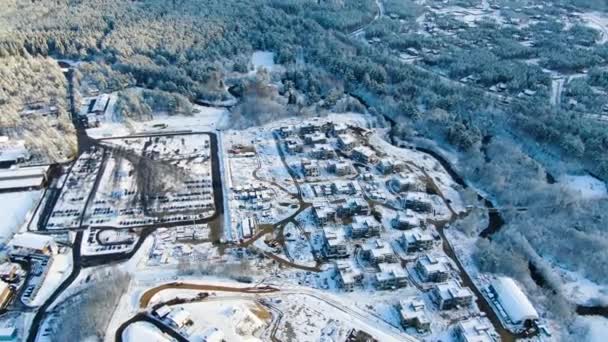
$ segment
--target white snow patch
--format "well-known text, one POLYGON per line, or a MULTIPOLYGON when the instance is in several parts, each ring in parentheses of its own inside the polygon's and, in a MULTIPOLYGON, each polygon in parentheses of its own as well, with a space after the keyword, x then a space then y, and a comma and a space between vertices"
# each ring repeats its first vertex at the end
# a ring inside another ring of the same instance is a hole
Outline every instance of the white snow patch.
POLYGON ((264 68, 271 72, 275 68, 274 57, 274 53, 266 51, 255 51, 252 55, 251 59, 251 63, 253 64, 254 71, 261 69, 259 68, 264 68))
POLYGON ((41 191, 28 191, 26 192, 18 192, 4 193, 0 194, 0 202, 1 206, 0 215, 3 218, 0 222, 0 243, 6 243, 16 232, 21 224, 25 221, 27 214, 34 206, 37 199, 41 196, 41 191))
POLYGON ((606 341, 606 336, 608 336, 608 319, 600 316, 587 316, 579 318, 587 324, 587 333, 584 340, 588 342, 602 342, 606 341))
POLYGON ((125 342, 139 342, 141 341, 158 342, 170 341, 170 339, 165 335, 157 328, 152 324, 148 322, 136 322, 129 325, 125 330, 122 337, 125 342))
POLYGON ((580 193, 581 197, 585 199, 599 199, 608 197, 608 191, 605 183, 598 179, 590 175, 584 175, 580 176, 574 175, 564 175, 558 179, 564 186, 573 191, 580 193))

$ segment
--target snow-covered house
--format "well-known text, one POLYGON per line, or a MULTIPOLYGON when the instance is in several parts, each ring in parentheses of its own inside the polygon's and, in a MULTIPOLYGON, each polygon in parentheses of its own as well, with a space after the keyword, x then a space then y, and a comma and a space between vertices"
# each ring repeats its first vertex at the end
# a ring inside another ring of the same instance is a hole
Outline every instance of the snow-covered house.
POLYGON ((353 217, 353 221, 350 226, 351 230, 351 236, 354 238, 377 236, 379 235, 382 228, 381 224, 372 216, 368 215, 358 215, 353 217))
POLYGON ((400 238, 400 242, 404 250, 409 253, 417 251, 426 250, 431 249, 433 245, 433 237, 427 232, 423 231, 419 228, 414 228, 403 233, 400 238))
POLYGON ((318 162, 314 160, 302 159, 301 162, 302 171, 305 176, 310 177, 315 177, 319 176, 320 169, 319 168, 318 162))
POLYGON ((338 160, 340 161, 330 161, 328 164, 328 171, 334 173, 338 176, 343 176, 351 174, 353 171, 352 166, 347 162, 343 160, 338 160))
POLYGON ((379 271, 375 275, 375 283, 377 288, 383 290, 390 289, 399 288, 407 286, 407 274, 400 264, 396 263, 382 263, 378 264, 379 271))
POLYGON ((433 208, 433 204, 432 204, 430 195, 420 192, 408 192, 402 199, 405 208, 410 209, 417 212, 426 213, 431 212, 433 208))
POLYGON ((421 298, 417 297, 410 297, 399 302, 399 310, 401 321, 402 326, 406 329, 412 327, 418 331, 422 333, 429 331, 431 323, 425 311, 425 303, 421 298))
POLYGON ((303 145, 298 139, 292 138, 286 138, 284 141, 284 145, 287 152, 291 154, 294 154, 298 152, 298 153, 303 151, 303 145))
POLYGON ((299 127, 299 133, 302 135, 310 134, 321 131, 323 126, 320 122, 310 121, 300 126, 299 127))
POLYGON ((310 157, 318 159, 331 159, 335 157, 335 152, 331 145, 327 144, 316 144, 311 150, 309 153, 310 157))
POLYGON ((418 215, 416 215, 410 210, 406 210, 405 213, 399 213, 391 220, 391 224, 394 229, 402 230, 406 230, 421 226, 423 223, 418 215))
POLYGON ((352 149, 352 158, 355 160, 365 164, 373 164, 377 162, 377 158, 376 154, 373 150, 366 146, 358 146, 352 149))
POLYGON ((16 255, 24 255, 37 254, 52 255, 58 252, 57 246, 53 238, 49 236, 41 235, 27 232, 25 233, 16 234, 10 242, 11 254, 16 255))
POLYGON ((376 265, 387 262, 390 263, 397 262, 397 257, 392 248, 390 244, 384 241, 379 239, 374 239, 376 240, 367 241, 362 247, 365 257, 369 259, 373 263, 376 265))
POLYGON ((458 307, 467 307, 473 302, 473 293, 468 288, 462 287, 454 279, 447 282, 434 285, 431 292, 431 297, 438 306, 440 310, 449 310, 458 307))
POLYGON ((522 327, 530 327, 532 323, 539 319, 539 315, 527 297, 513 279, 508 277, 497 277, 491 283, 490 288, 506 317, 503 317, 508 321, 522 327))
POLYGON ((167 319, 170 325, 178 329, 180 329, 185 326, 190 324, 192 322, 190 313, 186 310, 182 308, 174 309, 166 315, 166 319, 167 319))
POLYGON ((0 189, 5 191, 10 190, 16 191, 22 189, 38 189, 43 187, 47 179, 47 175, 49 168, 48 166, 32 166, 30 167, 25 167, 6 169, 0 169, 0 189))
POLYGON ((348 128, 348 126, 344 123, 333 123, 331 130, 332 135, 337 136, 338 136, 347 132, 348 128))
POLYGON ((401 172, 405 170, 405 163, 402 161, 387 157, 383 157, 385 158, 380 159, 377 165, 376 166, 377 168, 381 173, 386 175, 392 173, 401 172))
POLYGON ((450 267, 449 261, 444 257, 436 257, 426 254, 416 260, 416 265, 415 267, 422 280, 429 282, 443 282, 447 281, 449 277, 450 267))
POLYGON ((495 342, 500 340, 489 322, 479 317, 475 317, 470 319, 458 322, 455 331, 455 337, 458 342, 495 342))
POLYGON ((293 125, 289 125, 291 126, 283 126, 279 128, 278 133, 282 138, 284 138, 292 136, 295 134, 295 129, 293 125))
POLYGON ((336 213, 335 208, 327 201, 317 201, 313 203, 313 215, 318 225, 324 225, 330 222, 335 221, 336 213))
POLYGON ((341 217, 350 217, 356 215, 369 215, 371 210, 369 204, 363 198, 359 197, 355 197, 353 198, 349 198, 346 202, 339 205, 337 209, 337 215, 341 217))
POLYGON ((327 227, 323 227, 323 247, 325 254, 327 258, 338 258, 347 257, 348 255, 347 243, 346 242, 343 230, 335 228, 327 227))
POLYGON ((355 286, 361 283, 363 278, 363 274, 360 270, 356 269, 352 263, 348 260, 339 260, 335 262, 337 274, 337 279, 338 285, 343 289, 348 292, 353 291, 355 286))
POLYGON ((343 151, 350 151, 357 146, 357 141, 352 135, 348 134, 342 134, 338 136, 337 141, 338 147, 343 151))
POLYGON ((399 173, 391 178, 389 184, 393 190, 398 192, 421 191, 425 191, 425 187, 424 183, 419 180, 414 174, 408 173, 399 173))
POLYGON ((251 217, 246 217, 241 221, 240 225, 241 233, 243 238, 250 238, 253 234, 253 230, 254 230, 256 226, 256 222, 255 218, 251 217))
POLYGON ((309 145, 326 144, 327 142, 327 138, 325 134, 318 132, 314 132, 316 133, 305 134, 304 136, 304 140, 305 144, 309 145))
POLYGON ((5 168, 15 164, 23 162, 30 159, 31 155, 28 149, 26 148, 24 140, 17 140, 11 139, 6 136, 0 136, 0 167, 5 168))

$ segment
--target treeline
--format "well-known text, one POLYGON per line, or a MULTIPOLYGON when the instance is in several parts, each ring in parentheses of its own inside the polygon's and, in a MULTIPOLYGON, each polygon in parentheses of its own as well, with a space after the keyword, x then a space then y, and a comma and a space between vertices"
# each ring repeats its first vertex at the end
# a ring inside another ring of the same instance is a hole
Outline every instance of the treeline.
POLYGON ((64 161, 73 156, 76 150, 76 142, 75 131, 71 123, 68 111, 67 96, 67 82, 56 62, 50 59, 27 57, 10 57, 0 58, 0 114, 0 126, 4 135, 8 135, 13 138, 24 139, 27 147, 43 162, 53 162, 64 161), (23 111, 40 109, 26 115, 23 111))
POLYGON ((120 118, 126 118, 141 121, 150 120, 154 118, 153 114, 184 115, 191 115, 193 110, 191 103, 187 98, 182 95, 175 93, 171 93, 160 90, 138 89, 128 89, 119 92, 115 107, 115 114, 120 118))

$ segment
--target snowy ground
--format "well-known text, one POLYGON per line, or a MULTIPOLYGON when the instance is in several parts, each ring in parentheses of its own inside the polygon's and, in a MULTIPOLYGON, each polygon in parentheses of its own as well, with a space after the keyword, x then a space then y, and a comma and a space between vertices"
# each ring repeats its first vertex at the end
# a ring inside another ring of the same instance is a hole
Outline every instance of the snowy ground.
POLYGON ((168 116, 162 113, 155 113, 153 120, 138 122, 132 120, 125 122, 113 118, 109 121, 102 122, 100 127, 87 129, 88 135, 94 138, 99 138, 128 135, 136 133, 143 133, 184 130, 191 131, 213 131, 217 129, 223 129, 229 126, 229 112, 223 108, 206 107, 193 104, 194 112, 191 116, 177 115, 168 116))
POLYGON ((559 178, 558 181, 575 193, 579 193, 583 199, 600 199, 608 197, 608 192, 606 184, 600 180, 589 175, 578 176, 574 175, 566 175, 559 178))
POLYGON ((128 342, 143 342, 141 341, 160 342, 170 341, 173 339, 161 331, 155 326, 151 323, 147 322, 136 322, 131 324, 124 330, 122 335, 123 341, 128 342))
POLYGON ((585 316, 583 317, 579 316, 578 320, 583 323, 587 330, 586 335, 584 335, 584 341, 589 342, 605 342, 608 335, 608 321, 605 317, 597 316, 585 316))
POLYGON ((35 205, 40 198, 42 191, 25 191, 23 192, 18 192, 4 193, 0 194, 0 202, 3 206, 0 210, 0 217, 2 217, 2 221, 0 223, 0 243, 6 243, 18 230, 21 224, 25 222, 29 212, 33 209, 35 205))
POLYGON ((253 72, 257 72, 259 69, 263 68, 271 72, 276 71, 277 67, 274 62, 274 56, 276 55, 272 52, 264 51, 255 51, 252 55, 251 59, 251 63, 253 66, 253 72))
POLYGON ((64 253, 55 255, 45 278, 35 297, 30 304, 34 306, 41 305, 69 275, 72 269, 72 261, 73 261, 71 249, 68 253, 64 253))

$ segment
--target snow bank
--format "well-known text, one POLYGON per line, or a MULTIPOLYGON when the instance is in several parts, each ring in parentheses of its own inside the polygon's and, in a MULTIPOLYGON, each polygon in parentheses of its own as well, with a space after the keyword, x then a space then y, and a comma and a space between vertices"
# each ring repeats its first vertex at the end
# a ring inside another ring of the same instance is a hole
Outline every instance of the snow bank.
POLYGON ((251 60, 251 64, 252 62, 255 71, 261 68, 264 68, 272 72, 275 66, 274 59, 274 53, 266 51, 255 51, 252 55, 251 60))
POLYGON ((600 180, 589 175, 578 176, 574 175, 564 175, 558 179, 565 187, 575 192, 580 193, 581 197, 585 199, 599 199, 608 197, 608 191, 605 183, 600 180))
POLYGON ((606 336, 608 336, 608 319, 600 316, 586 316, 580 318, 587 326, 587 333, 584 340, 588 342, 602 342, 606 341, 606 336))
POLYGON ((129 325, 124 331, 122 337, 125 342, 138 342, 142 341, 153 342, 158 342, 171 341, 161 331, 152 324, 148 322, 136 322, 129 325))
POLYGON ((0 205, 1 203, 0 216, 3 218, 0 222, 0 243, 6 243, 14 234, 25 220, 27 214, 34 206, 37 199, 41 196, 41 191, 29 191, 25 192, 18 192, 4 193, 0 194, 0 205))

